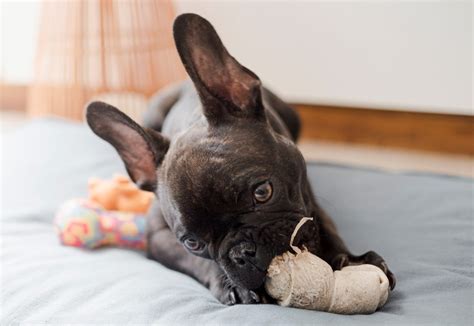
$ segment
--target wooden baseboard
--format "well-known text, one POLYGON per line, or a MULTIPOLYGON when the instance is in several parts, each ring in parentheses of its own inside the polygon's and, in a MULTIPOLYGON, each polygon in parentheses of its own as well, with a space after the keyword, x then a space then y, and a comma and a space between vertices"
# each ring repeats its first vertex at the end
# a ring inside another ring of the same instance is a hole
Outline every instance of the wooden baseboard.
POLYGON ((420 150, 473 155, 474 151, 474 116, 422 113, 413 112, 342 107, 298 104, 293 104, 300 114, 303 123, 302 132, 302 138, 316 139, 348 143, 358 143, 420 150))
MULTIPOLYGON (((399 111, 317 105, 293 104, 301 116, 303 125, 301 138, 320 140, 325 140, 346 143, 354 143, 376 145, 387 147, 393 147, 450 153, 474 155, 474 116, 423 113, 399 111)), ((27 86, 6 84, 0 83, 0 109, 19 111, 26 111, 27 86)))

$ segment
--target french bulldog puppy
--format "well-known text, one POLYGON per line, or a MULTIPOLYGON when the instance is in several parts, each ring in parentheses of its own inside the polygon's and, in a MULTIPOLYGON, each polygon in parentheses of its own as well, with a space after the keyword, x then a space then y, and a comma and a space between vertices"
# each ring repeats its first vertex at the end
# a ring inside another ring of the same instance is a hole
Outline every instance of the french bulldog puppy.
POLYGON ((314 222, 306 223, 298 234, 295 244, 305 246, 337 269, 347 265, 367 263, 377 265, 388 275, 393 289, 396 280, 382 258, 373 251, 357 256, 350 253, 339 236, 333 223, 317 203, 307 178, 305 161, 295 144, 299 134, 300 122, 296 112, 275 95, 265 88, 254 73, 237 62, 227 51, 215 30, 207 20, 195 14, 184 14, 175 19, 174 36, 178 52, 192 82, 187 82, 170 88, 155 97, 142 127, 115 108, 100 102, 91 103, 87 109, 87 121, 93 131, 114 146, 121 157, 132 180, 142 189, 155 192, 157 198, 151 208, 148 218, 148 256, 166 266, 191 276, 209 288, 218 300, 225 304, 270 302, 263 289, 267 269, 273 257, 289 250, 289 238, 299 220, 304 216, 314 217, 314 222))

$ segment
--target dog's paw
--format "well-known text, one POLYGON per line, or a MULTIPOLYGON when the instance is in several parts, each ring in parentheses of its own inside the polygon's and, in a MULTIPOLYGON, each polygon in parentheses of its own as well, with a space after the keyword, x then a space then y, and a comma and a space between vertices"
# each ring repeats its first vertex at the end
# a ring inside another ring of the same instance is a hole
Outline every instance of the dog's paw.
POLYGON ((258 291, 249 290, 238 286, 227 286, 219 289, 215 295, 218 300, 222 303, 227 305, 244 304, 251 304, 268 303, 269 301, 268 296, 264 292, 258 291))
POLYGON ((342 269, 344 267, 350 265, 371 264, 376 266, 380 268, 386 274, 389 281, 391 290, 395 289, 396 283, 396 279, 393 273, 389 269, 387 264, 382 257, 373 251, 369 251, 364 254, 359 256, 355 256, 350 254, 343 253, 338 255, 332 260, 331 264, 333 269, 336 270, 342 269))
POLYGON ((245 289, 238 287, 234 287, 229 290, 228 296, 228 300, 227 305, 244 304, 256 304, 261 303, 261 299, 259 295, 254 291, 245 289))

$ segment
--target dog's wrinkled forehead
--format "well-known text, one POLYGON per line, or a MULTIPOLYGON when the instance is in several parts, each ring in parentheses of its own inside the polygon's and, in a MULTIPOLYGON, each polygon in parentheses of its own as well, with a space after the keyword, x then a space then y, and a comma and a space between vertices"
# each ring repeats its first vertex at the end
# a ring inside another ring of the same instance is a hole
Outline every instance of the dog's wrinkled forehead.
POLYGON ((290 141, 276 134, 267 128, 261 128, 255 127, 241 128, 206 134, 195 134, 191 133, 180 138, 174 146, 164 167, 164 179, 171 193, 170 194, 181 210, 188 208, 193 214, 197 214, 200 210, 207 210, 206 214, 219 214, 249 208, 244 199, 254 185, 272 178, 276 183, 294 183, 299 179, 304 171, 304 160, 295 145, 290 141))

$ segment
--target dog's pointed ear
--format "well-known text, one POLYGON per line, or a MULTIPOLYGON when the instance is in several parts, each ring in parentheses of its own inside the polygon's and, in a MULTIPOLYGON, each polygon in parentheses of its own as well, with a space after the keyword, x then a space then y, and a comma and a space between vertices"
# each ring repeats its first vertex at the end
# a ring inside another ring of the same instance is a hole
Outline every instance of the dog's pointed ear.
POLYGON ((151 129, 145 129, 141 127, 126 115, 114 107, 102 102, 92 102, 87 106, 86 117, 88 123, 93 132, 108 142, 115 148, 125 164, 128 173, 132 180, 143 190, 152 191, 156 190, 157 180, 157 168, 162 162, 169 147, 169 140, 157 132, 151 129))
POLYGON ((258 77, 251 71, 240 64, 229 54, 212 25, 205 19, 195 14, 182 14, 176 18, 173 29, 176 46, 182 61, 189 75, 193 81, 203 103, 204 113, 210 123, 218 123, 230 116, 263 118, 264 114, 261 91, 261 83, 258 77))

